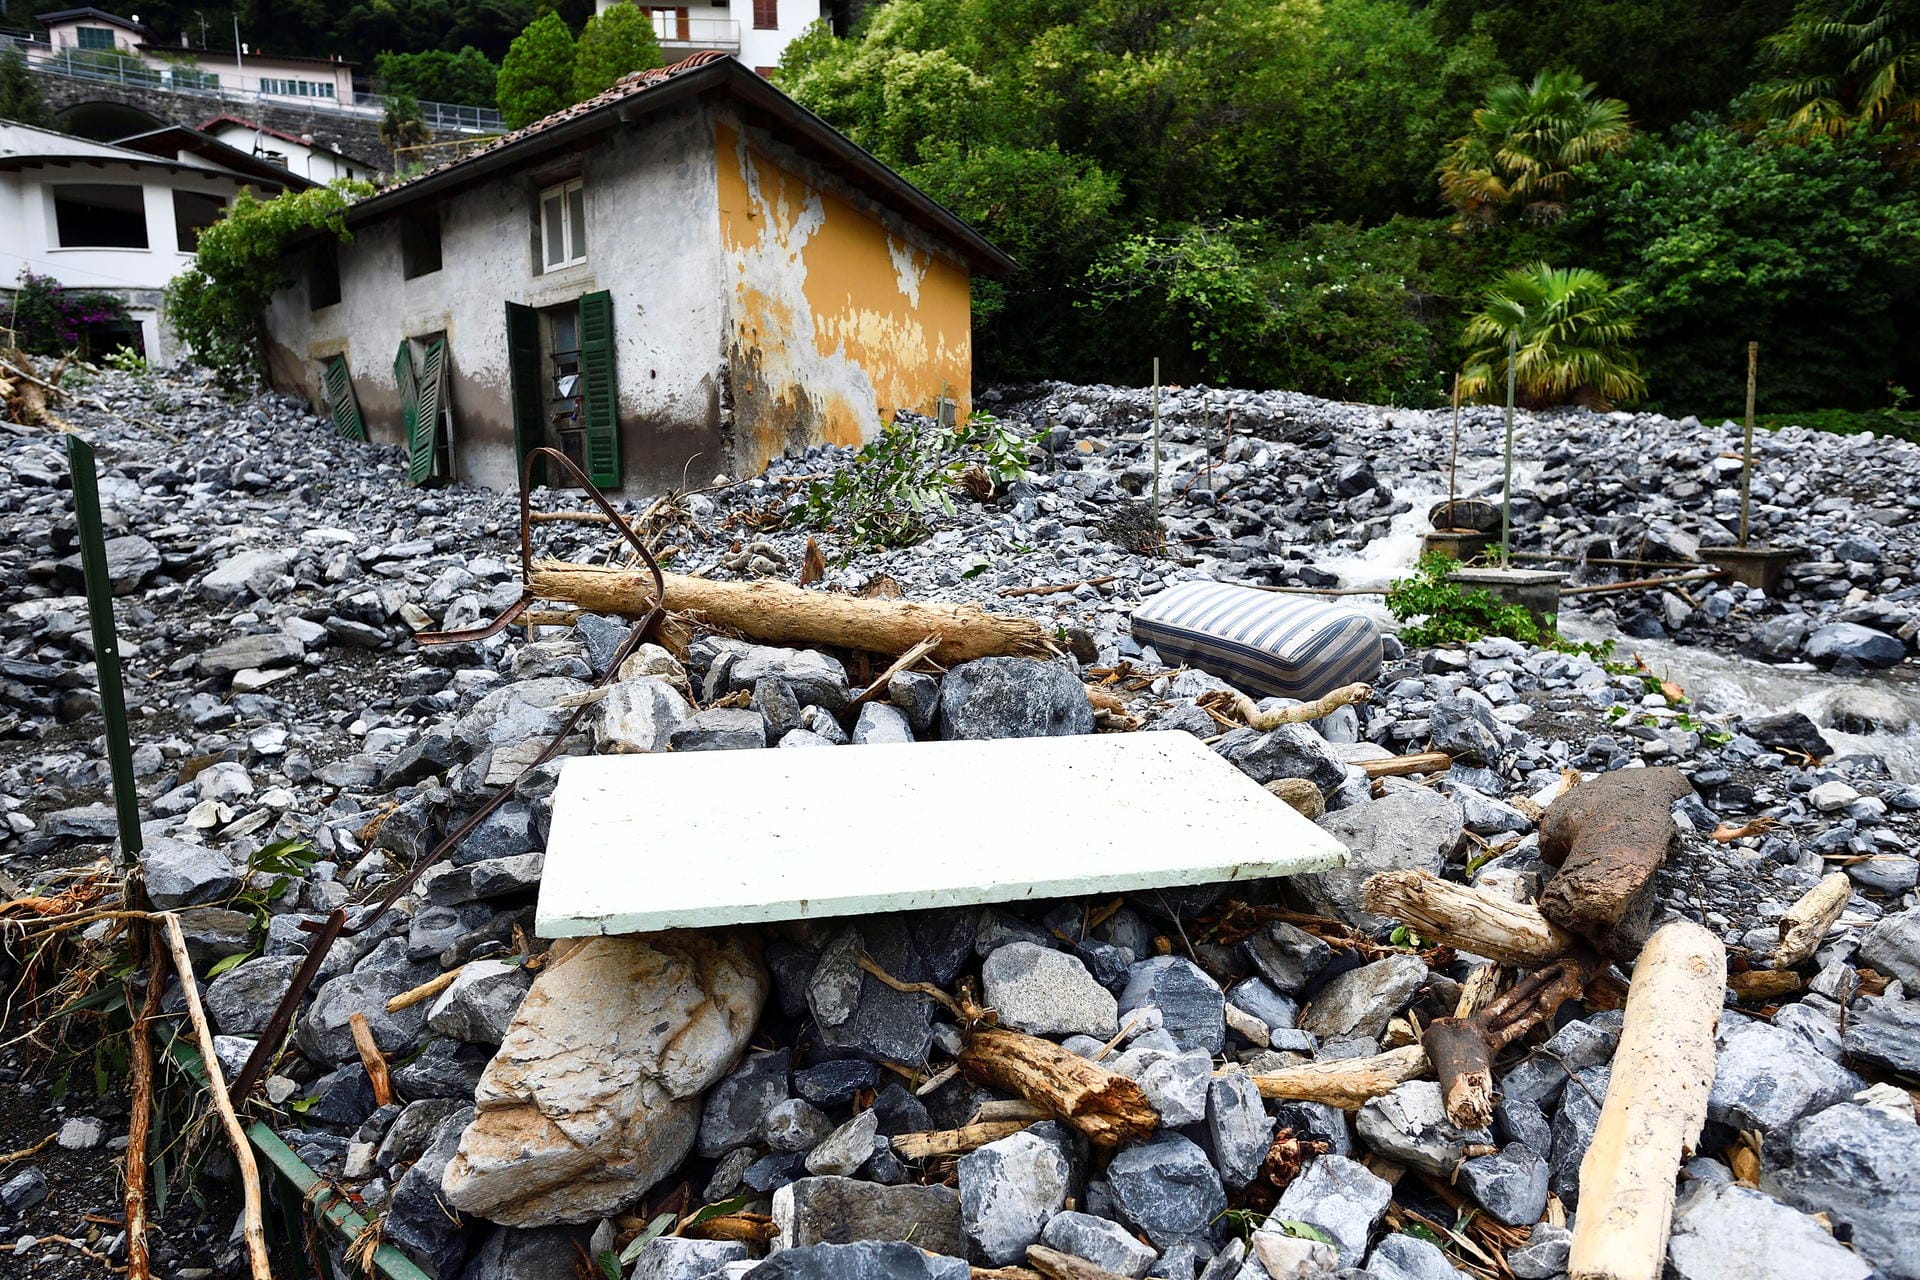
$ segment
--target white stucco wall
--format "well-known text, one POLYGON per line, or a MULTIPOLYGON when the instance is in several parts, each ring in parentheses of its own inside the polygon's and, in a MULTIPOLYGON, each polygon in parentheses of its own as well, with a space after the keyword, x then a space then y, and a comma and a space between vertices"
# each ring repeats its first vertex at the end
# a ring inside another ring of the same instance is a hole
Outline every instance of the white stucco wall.
POLYGON ((273 153, 285 158, 289 172, 325 184, 337 178, 370 178, 373 172, 370 167, 319 146, 312 146, 272 133, 263 132, 238 124, 224 123, 205 130, 218 140, 243 151, 254 153, 257 144, 261 152, 273 153))
POLYGON ((214 195, 229 203, 244 179, 219 173, 195 171, 170 172, 162 166, 135 163, 101 162, 59 167, 28 166, 16 171, 0 172, 0 226, 9 233, 0 240, 0 287, 11 288, 23 271, 54 278, 69 288, 110 290, 128 300, 131 317, 141 324, 148 359, 167 365, 183 354, 166 328, 156 294, 194 259, 190 252, 179 252, 172 193, 175 189, 214 195), (148 239, 148 248, 60 248, 55 217, 53 188, 68 184, 141 186, 148 239))
MULTIPOLYGON (((776 67, 787 45, 825 14, 820 0, 777 0, 777 27, 765 29, 755 28, 753 0, 735 0, 727 6, 696 4, 680 6, 642 4, 654 14, 654 26, 668 64, 699 50, 716 49, 736 56, 751 68, 776 67), (687 38, 680 38, 676 9, 687 9, 687 38)), ((596 0, 596 13, 602 13, 617 4, 631 3, 635 0, 596 0)))
POLYGON ((601 289, 612 294, 623 473, 629 492, 679 483, 686 458, 700 453, 693 475, 709 475, 727 465, 721 453, 721 364, 725 337, 711 122, 704 109, 645 117, 579 155, 547 157, 537 168, 496 178, 448 198, 443 206, 441 271, 404 280, 397 222, 364 225, 339 250, 342 302, 314 313, 308 307, 305 276, 277 297, 269 315, 276 383, 318 400, 318 361, 344 351, 370 437, 397 444, 403 431, 392 365, 400 340, 439 331, 447 333, 456 466, 461 479, 507 490, 517 488, 504 302, 546 308, 601 289), (541 274, 536 241, 538 191, 577 173, 585 182, 588 251, 585 264, 541 274))

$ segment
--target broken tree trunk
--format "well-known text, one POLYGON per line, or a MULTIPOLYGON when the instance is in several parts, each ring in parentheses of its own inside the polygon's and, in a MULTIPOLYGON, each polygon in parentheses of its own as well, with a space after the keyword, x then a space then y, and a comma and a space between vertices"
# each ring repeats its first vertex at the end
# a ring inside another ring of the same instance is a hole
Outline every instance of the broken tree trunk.
POLYGON ((1364 910, 1402 921, 1423 937, 1508 965, 1531 968, 1553 960, 1573 949, 1577 938, 1549 920, 1535 907, 1505 896, 1443 881, 1428 872, 1410 869, 1384 872, 1368 878, 1364 890, 1364 910))
POLYGON ((1613 771, 1579 783, 1550 805, 1538 828, 1541 858, 1560 868, 1541 894, 1540 907, 1547 919, 1589 939, 1615 958, 1631 957, 1643 940, 1651 901, 1650 878, 1665 858, 1677 831, 1669 810, 1673 802, 1692 794, 1690 783, 1676 768, 1661 767, 1613 771))
POLYGON ((1483 1128, 1491 1122, 1494 1102, 1493 1058, 1506 1046, 1550 1018, 1566 1000, 1579 994, 1600 965, 1589 952, 1561 959, 1521 981, 1503 995, 1466 1015, 1435 1019, 1425 1030, 1424 1045, 1442 1090, 1442 1100, 1450 1122, 1461 1128, 1483 1128))
POLYGON ((1074 1054, 1049 1041, 1003 1028, 976 1029, 957 1061, 961 1071, 969 1079, 1011 1092, 1055 1115, 1099 1145, 1110 1147, 1149 1136, 1159 1124, 1158 1116, 1141 1087, 1131 1079, 1074 1054))
MULTIPOLYGON (((829 645, 885 654, 902 654, 931 634, 941 638, 930 657, 944 666, 985 656, 1015 655, 1046 656, 1055 652, 1047 628, 1028 618, 990 613, 974 605, 869 599, 841 593, 806 590, 776 581, 733 582, 665 574, 666 606, 673 611, 699 613, 709 622, 773 644, 829 645)), ((641 617, 652 607, 652 575, 648 571, 543 560, 535 562, 528 586, 541 599, 569 602, 591 612, 641 617)))
POLYGON ((1368 1057, 1312 1063, 1275 1072, 1253 1075, 1252 1079, 1264 1099, 1321 1102, 1349 1112, 1360 1109, 1365 1103, 1423 1075, 1428 1066, 1428 1053, 1419 1045, 1408 1045, 1368 1057))
POLYGON ((916 1160, 965 1154, 1024 1130, 1034 1123, 1033 1119, 979 1120, 956 1129, 916 1132, 899 1135, 891 1139, 893 1150, 901 1159, 916 1160))
POLYGON ((1774 966, 1779 969, 1795 968, 1810 958, 1835 922, 1844 911, 1852 892, 1852 882, 1845 872, 1834 872, 1823 879, 1791 906, 1779 922, 1780 942, 1774 954, 1774 966))
POLYGON ((1721 1010, 1727 963, 1725 946, 1700 926, 1682 921, 1664 926, 1648 941, 1635 968, 1614 1068, 1595 1134, 1580 1167, 1580 1198, 1568 1267, 1572 1280, 1658 1280, 1666 1255, 1679 1166, 1701 1133, 1715 1070, 1715 1034, 1721 1010))

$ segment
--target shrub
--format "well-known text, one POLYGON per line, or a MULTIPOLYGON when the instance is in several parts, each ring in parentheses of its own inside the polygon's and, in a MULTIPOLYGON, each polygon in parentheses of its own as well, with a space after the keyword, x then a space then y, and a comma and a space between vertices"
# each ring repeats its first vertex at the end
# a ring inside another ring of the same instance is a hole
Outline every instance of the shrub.
POLYGON ((933 512, 954 513, 951 490, 977 468, 999 484, 1024 477, 1028 447, 1025 438, 987 413, 975 413, 964 427, 948 428, 923 417, 901 415, 858 452, 847 466, 810 486, 793 518, 802 526, 839 531, 856 548, 906 546, 927 537, 933 512))
POLYGON ((1517 343, 1513 357, 1517 397, 1531 405, 1553 405, 1574 402, 1598 404, 1644 395, 1646 387, 1635 355, 1627 346, 1636 333, 1636 321, 1628 305, 1632 287, 1613 288, 1600 273, 1580 268, 1559 269, 1542 262, 1508 272, 1487 294, 1484 309, 1468 321, 1462 339, 1478 346, 1468 355, 1459 386, 1462 396, 1497 400, 1505 392, 1509 340, 1517 343))
POLYGON ((75 349, 88 356, 92 334, 105 326, 126 327, 130 322, 125 303, 115 295, 101 291, 68 289, 53 278, 22 272, 11 301, 0 315, 0 327, 14 331, 14 342, 20 349, 35 355, 56 356, 75 349))
POLYGON ((1491 635, 1506 637, 1536 645, 1555 638, 1551 630, 1544 632, 1524 607, 1503 603, 1485 589, 1464 587, 1450 578, 1459 562, 1438 552, 1421 556, 1412 575, 1391 581, 1385 600, 1387 609, 1402 626, 1400 638, 1407 646, 1420 647, 1465 643, 1491 635))

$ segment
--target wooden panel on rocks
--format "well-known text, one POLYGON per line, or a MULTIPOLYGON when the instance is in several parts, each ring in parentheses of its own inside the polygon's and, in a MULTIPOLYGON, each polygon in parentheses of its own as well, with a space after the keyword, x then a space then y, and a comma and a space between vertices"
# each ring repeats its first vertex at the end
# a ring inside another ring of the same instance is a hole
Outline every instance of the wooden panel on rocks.
POLYGON ((1164 888, 1310 872, 1342 865, 1346 850, 1334 839, 1186 732, 1124 734, 852 746, 829 751, 771 749, 569 758, 555 796, 535 926, 542 937, 630 933, 1164 888))

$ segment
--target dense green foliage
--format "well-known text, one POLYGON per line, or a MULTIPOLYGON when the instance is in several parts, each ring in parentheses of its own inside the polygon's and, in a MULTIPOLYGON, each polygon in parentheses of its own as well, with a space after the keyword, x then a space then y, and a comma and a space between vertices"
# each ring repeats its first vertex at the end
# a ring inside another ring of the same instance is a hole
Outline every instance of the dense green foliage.
POLYGON ((517 129, 575 102, 573 87, 577 48, 573 35, 559 16, 549 13, 534 21, 516 38, 502 62, 496 85, 496 101, 508 128, 517 129))
POLYGON ((661 52, 650 18, 646 12, 632 4, 620 4, 587 21, 577 43, 572 88, 573 100, 583 100, 606 90, 628 73, 662 66, 661 52))
POLYGON ((0 51, 0 119, 44 127, 51 125, 51 116, 36 81, 17 47, 10 46, 0 51))
POLYGON ((33 355, 56 356, 78 349, 84 354, 104 354, 92 349, 91 339, 105 326, 125 327, 130 320, 124 300, 111 293, 65 287, 52 278, 23 271, 12 289, 11 297, 0 301, 0 329, 8 332, 7 343, 33 355))
POLYGON ((342 179, 329 185, 260 201, 244 187, 226 217, 199 232, 194 265, 172 279, 164 292, 168 322, 200 363, 214 370, 227 385, 242 384, 260 369, 264 350, 263 317, 274 293, 291 282, 287 249, 295 237, 312 231, 346 240, 345 209, 354 200, 373 193, 370 184, 342 179))
POLYGON ((1391 581, 1385 600, 1386 608, 1402 626, 1398 634, 1403 643, 1416 648, 1467 643, 1489 636, 1503 636, 1535 645, 1555 638, 1551 630, 1544 632, 1524 607, 1502 602, 1484 588, 1464 588, 1450 577, 1459 562, 1439 552, 1422 555, 1411 575, 1391 581))
POLYGON ((1010 279, 976 281, 976 367, 981 376, 1143 381, 1155 355, 1169 378, 1282 386, 1343 398, 1441 404, 1455 370, 1483 368, 1468 384, 1496 398, 1504 389, 1504 332, 1488 308, 1528 306, 1520 373, 1531 398, 1651 403, 1675 412, 1722 412, 1738 403, 1747 340, 1762 342, 1762 404, 1771 410, 1882 407, 1920 374, 1920 346, 1900 339, 1920 318, 1912 133, 1917 0, 1560 0, 1543 6, 1528 0, 1159 0, 891 0, 846 40, 816 30, 788 50, 776 82, 987 233, 1022 264, 1010 279), (1817 108, 1779 91, 1790 83, 1817 95, 1817 108))
POLYGON ((406 94, 420 100, 465 105, 492 105, 499 67, 475 46, 467 45, 455 52, 437 48, 416 52, 382 52, 374 61, 374 75, 381 92, 392 95, 406 94))

